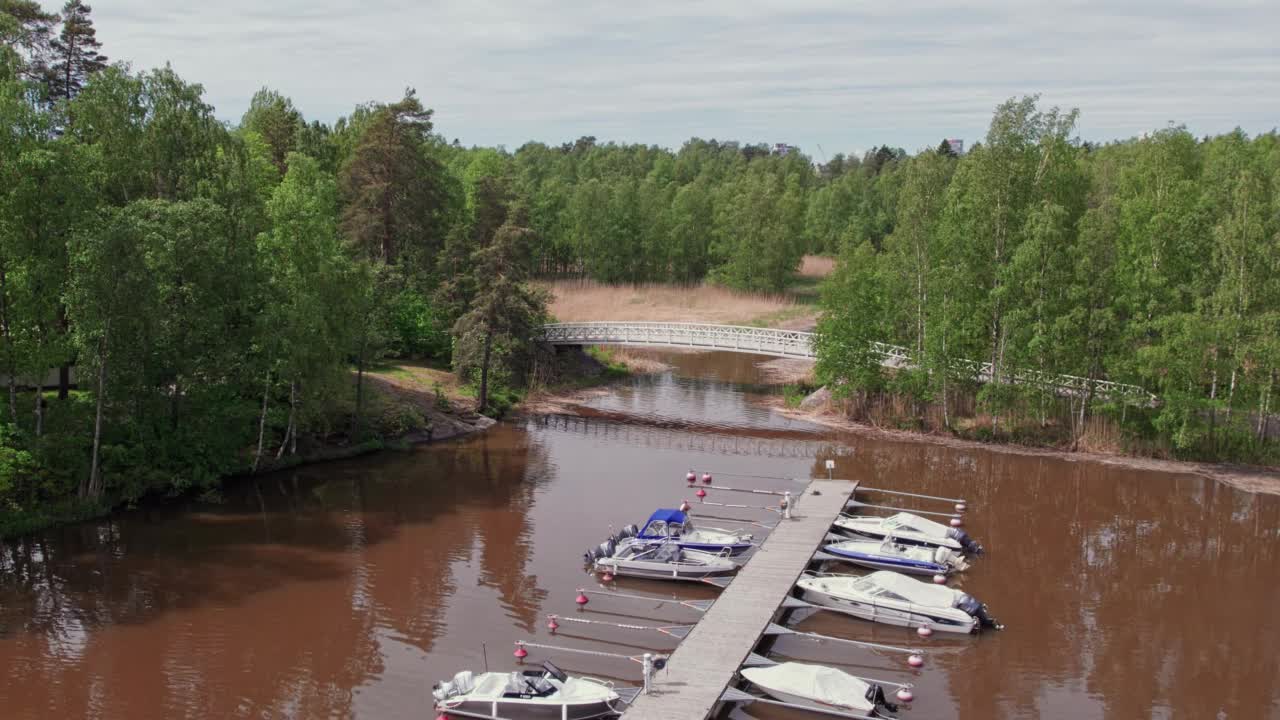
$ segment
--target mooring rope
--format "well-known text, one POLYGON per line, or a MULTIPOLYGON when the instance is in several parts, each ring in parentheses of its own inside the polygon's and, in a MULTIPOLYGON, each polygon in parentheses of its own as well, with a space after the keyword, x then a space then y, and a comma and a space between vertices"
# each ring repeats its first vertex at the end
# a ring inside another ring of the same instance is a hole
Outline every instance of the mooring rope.
POLYGON ((703 613, 714 600, 709 599, 703 600, 685 600, 674 598, 667 599, 608 591, 582 589, 583 594, 588 595, 648 602, 659 604, 678 604, 703 613))
POLYGON ((638 662, 643 662, 643 656, 634 656, 598 651, 587 650, 557 646, 526 641, 516 641, 516 645, 525 647, 562 652, 569 652, 592 656, 603 657, 628 660, 638 662))
POLYGON ((678 636, 677 632, 690 630, 693 626, 687 625, 653 626, 620 623, 554 615, 547 615, 549 621, 564 622, 608 626, 623 629, 644 631, 648 630, 660 632, 667 635, 678 636))

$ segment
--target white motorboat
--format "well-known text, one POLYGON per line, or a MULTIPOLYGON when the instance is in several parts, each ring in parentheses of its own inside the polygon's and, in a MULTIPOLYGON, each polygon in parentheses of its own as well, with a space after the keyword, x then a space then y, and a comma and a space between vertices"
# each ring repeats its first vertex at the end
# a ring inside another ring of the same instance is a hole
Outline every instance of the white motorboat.
POLYGON ((464 716, 516 720, 589 720, 617 715, 621 712, 617 707, 621 699, 610 683, 592 678, 567 675, 548 661, 541 669, 509 672, 487 672, 476 675, 469 671, 460 672, 449 681, 437 684, 433 691, 437 713, 452 713, 464 716))
POLYGON ((970 634, 984 628, 1000 629, 1004 627, 988 614, 987 607, 971 596, 959 590, 914 579, 893 571, 879 571, 863 576, 837 575, 812 575, 801 578, 796 584, 802 599, 813 604, 838 610, 846 614, 885 624, 909 627, 928 626, 935 630, 970 634))
POLYGON ((833 710, 865 716, 874 716, 881 707, 889 712, 897 712, 897 706, 888 702, 881 686, 830 667, 791 662, 785 662, 771 666, 744 668, 739 673, 767 695, 784 702, 827 711, 833 710))
POLYGON ((730 551, 726 549, 718 554, 687 549, 674 542, 656 543, 630 538, 616 544, 611 540, 587 553, 587 560, 593 563, 595 571, 601 573, 607 572, 613 575, 675 580, 701 580, 705 578, 730 575, 738 571, 738 566, 730 557, 730 551))
POLYGON ((874 569, 888 569, 912 574, 929 575, 947 575, 953 572, 966 570, 969 566, 966 560, 958 553, 943 547, 928 547, 898 543, 891 534, 882 540, 865 539, 837 541, 824 546, 823 552, 847 562, 874 569))
POLYGON ((906 512, 900 512, 888 517, 841 515, 833 524, 832 531, 845 536, 858 536, 876 539, 882 539, 891 535, 900 543, 940 547, 972 555, 981 555, 984 549, 961 528, 955 528, 906 512))

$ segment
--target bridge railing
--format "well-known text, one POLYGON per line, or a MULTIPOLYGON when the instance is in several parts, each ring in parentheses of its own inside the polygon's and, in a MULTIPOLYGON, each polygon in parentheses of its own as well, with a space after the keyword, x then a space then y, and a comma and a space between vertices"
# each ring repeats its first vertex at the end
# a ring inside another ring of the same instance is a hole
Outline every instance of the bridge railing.
MULTIPOLYGON (((814 333, 793 330, 697 323, 626 321, 599 321, 544 325, 542 340, 552 345, 616 345, 686 347, 744 352, 782 357, 815 358, 814 333)), ((1080 396, 1090 395, 1120 402, 1154 405, 1159 399, 1140 386, 1061 374, 1054 374, 1031 370, 1001 373, 1001 380, 1011 384, 1044 388, 1062 394, 1080 396)), ((875 341, 871 348, 882 366, 897 368, 912 367, 915 354, 908 348, 875 341)), ((992 363, 960 359, 955 366, 981 382, 991 382, 993 375, 992 363)))
POLYGON ((745 326, 664 322, 585 322, 551 324, 544 326, 544 341, 553 344, 607 345, 612 344, 669 346, 732 350, 785 357, 813 358, 812 333, 745 326))

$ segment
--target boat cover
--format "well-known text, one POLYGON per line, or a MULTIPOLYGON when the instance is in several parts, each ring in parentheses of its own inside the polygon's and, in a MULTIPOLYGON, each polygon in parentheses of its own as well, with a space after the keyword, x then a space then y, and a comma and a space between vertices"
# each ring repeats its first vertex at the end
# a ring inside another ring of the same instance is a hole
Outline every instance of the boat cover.
POLYGON ((876 585, 899 595, 916 604, 940 607, 953 607, 958 592, 951 588, 917 580, 893 571, 877 571, 862 578, 876 585))
POLYGON ((826 705, 861 711, 872 711, 875 705, 865 698, 869 685, 864 681, 834 668, 790 662, 786 662, 770 667, 741 669, 741 675, 766 692, 776 691, 805 698, 826 705))
POLYGON ((903 527, 932 536, 943 537, 947 536, 948 527, 940 523, 909 513, 897 513, 880 521, 883 527, 896 529, 903 527))

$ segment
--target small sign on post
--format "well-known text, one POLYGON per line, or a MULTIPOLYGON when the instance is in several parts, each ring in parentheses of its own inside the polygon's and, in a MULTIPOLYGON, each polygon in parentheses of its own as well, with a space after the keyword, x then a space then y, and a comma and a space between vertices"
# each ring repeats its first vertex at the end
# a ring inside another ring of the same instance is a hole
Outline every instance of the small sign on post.
POLYGON ((831 459, 825 460, 825 466, 828 472, 828 476, 829 480, 833 478, 833 471, 835 467, 835 461, 831 459))

